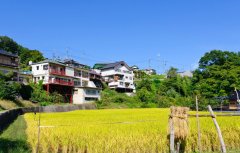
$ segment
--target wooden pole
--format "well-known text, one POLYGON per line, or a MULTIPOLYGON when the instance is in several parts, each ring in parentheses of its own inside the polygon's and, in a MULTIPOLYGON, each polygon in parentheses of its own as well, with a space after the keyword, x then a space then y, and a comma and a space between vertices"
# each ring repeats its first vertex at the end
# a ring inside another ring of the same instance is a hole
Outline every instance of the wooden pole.
POLYGON ((200 153, 202 152, 201 138, 200 124, 198 110, 198 99, 196 95, 196 117, 197 121, 198 135, 198 148, 200 153))
POLYGON ((212 119, 217 130, 218 136, 220 141, 221 147, 221 149, 222 153, 226 153, 226 148, 222 135, 221 130, 217 122, 216 117, 214 114, 210 105, 208 105, 208 109, 212 117, 212 119))
POLYGON ((170 116, 169 120, 170 128, 170 153, 175 153, 174 144, 174 129, 173 120, 171 116, 170 116))
POLYGON ((41 106, 39 106, 39 110, 38 114, 39 112, 38 125, 38 139, 37 144, 36 153, 39 153, 40 137, 40 118, 41 118, 40 114, 41 116, 40 109, 41 106))

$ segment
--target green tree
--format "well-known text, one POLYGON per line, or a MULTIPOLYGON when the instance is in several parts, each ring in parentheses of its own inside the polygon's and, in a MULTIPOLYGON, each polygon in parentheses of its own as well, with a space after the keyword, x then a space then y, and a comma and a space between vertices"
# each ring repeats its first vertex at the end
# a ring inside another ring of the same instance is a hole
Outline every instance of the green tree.
POLYGON ((0 36, 0 49, 2 49, 15 54, 18 53, 19 45, 12 39, 6 36, 0 36))
POLYGON ((210 98, 218 96, 225 96, 231 93, 234 89, 234 87, 240 88, 240 54, 238 53, 226 51, 216 50, 214 50, 207 53, 200 59, 199 63, 199 67, 196 71, 195 69, 193 80, 195 93, 200 93, 207 98, 210 98))
POLYGON ((19 83, 12 81, 13 77, 13 73, 11 72, 7 74, 0 73, 0 99, 4 99, 15 100, 16 98, 19 94, 20 89, 21 87, 19 83))

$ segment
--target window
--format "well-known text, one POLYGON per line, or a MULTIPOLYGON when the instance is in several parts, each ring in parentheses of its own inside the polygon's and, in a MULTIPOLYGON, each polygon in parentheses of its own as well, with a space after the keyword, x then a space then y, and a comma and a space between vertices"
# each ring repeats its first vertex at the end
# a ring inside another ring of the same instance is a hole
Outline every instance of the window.
POLYGON ((74 80, 74 85, 77 86, 81 86, 81 82, 77 80, 74 80))
POLYGON ((19 81, 22 82, 23 82, 23 77, 19 77, 19 81))
POLYGON ((85 101, 94 101, 98 100, 98 98, 88 97, 87 98, 86 96, 85 101))
POLYGON ((82 77, 84 78, 88 78, 89 77, 89 73, 84 71, 82 73, 82 77))
POLYGON ((123 85, 123 82, 120 82, 120 85, 123 85))
POLYGON ((43 70, 48 70, 48 65, 43 65, 43 70))
POLYGON ((86 94, 89 95, 96 95, 96 90, 86 90, 86 94))
POLYGON ((42 76, 42 80, 46 79, 45 78, 45 76, 42 76))
POLYGON ((39 70, 39 66, 37 66, 36 69, 39 70))
POLYGON ((131 77, 128 78, 131 80, 133 80, 133 78, 131 77))
POLYGON ((75 71, 74 74, 74 76, 78 76, 81 77, 81 73, 82 75, 81 71, 75 71))
POLYGON ((128 76, 125 76, 126 79, 128 79, 128 76))
POLYGON ((82 81, 82 86, 87 87, 88 85, 88 81, 82 81))

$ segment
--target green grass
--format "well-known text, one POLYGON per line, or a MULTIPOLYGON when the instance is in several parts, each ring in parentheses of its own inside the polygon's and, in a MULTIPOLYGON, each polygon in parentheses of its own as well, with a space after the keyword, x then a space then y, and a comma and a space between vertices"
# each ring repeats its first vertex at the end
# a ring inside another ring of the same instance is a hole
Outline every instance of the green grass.
POLYGON ((27 128, 26 123, 23 117, 24 116, 19 116, 6 130, 1 133, 0 138, 0 153, 24 153, 31 152, 26 140, 27 140, 27 136, 25 132, 26 128, 27 128))

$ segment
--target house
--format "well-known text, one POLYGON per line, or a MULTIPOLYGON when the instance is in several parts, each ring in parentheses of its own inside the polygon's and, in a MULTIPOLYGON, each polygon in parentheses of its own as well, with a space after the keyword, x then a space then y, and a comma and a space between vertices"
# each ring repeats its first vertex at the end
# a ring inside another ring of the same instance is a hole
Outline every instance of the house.
POLYGON ((114 89, 119 92, 132 92, 135 90, 135 86, 133 81, 134 79, 134 74, 132 69, 123 61, 118 61, 120 62, 108 63, 98 63, 94 65, 93 70, 94 68, 96 72, 101 73, 102 78, 104 82, 106 82, 109 87, 109 88, 114 89))
POLYGON ((139 67, 135 65, 131 66, 131 67, 133 71, 138 71, 139 69, 139 67))
POLYGON ((182 77, 186 77, 184 76, 192 78, 193 77, 193 73, 192 72, 188 70, 189 71, 177 72, 177 74, 178 74, 182 77))
POLYGON ((235 91, 230 94, 229 99, 229 110, 238 110, 240 107, 240 100, 239 102, 240 96, 240 91, 238 90, 239 91, 235 91))
POLYGON ((14 54, 0 49, 0 71, 5 74, 11 72, 13 72, 13 81, 18 81, 19 73, 19 58, 17 54, 14 54))
POLYGON ((145 69, 142 71, 149 75, 153 75, 156 74, 156 70, 154 69, 152 69, 148 68, 150 69, 145 69))
POLYGON ((47 59, 45 60, 37 63, 31 64, 32 68, 33 80, 35 82, 42 80, 44 85, 44 88, 46 91, 51 93, 56 91, 57 92, 65 97, 66 101, 68 101, 71 103, 78 104, 88 102, 86 101, 96 100, 100 98, 100 90, 102 89, 97 88, 94 83, 90 81, 89 70, 85 68, 85 65, 80 64, 77 62, 73 60, 58 61, 54 60, 47 59))
POLYGON ((90 101, 100 100, 100 95, 102 87, 101 85, 97 84, 99 82, 96 80, 100 79, 100 75, 96 73, 97 74, 93 74, 92 71, 89 66, 78 63, 78 62, 71 59, 66 59, 68 60, 64 60, 64 64, 73 68, 74 70, 74 79, 73 98, 73 103, 75 104, 79 104, 84 103, 90 101))

